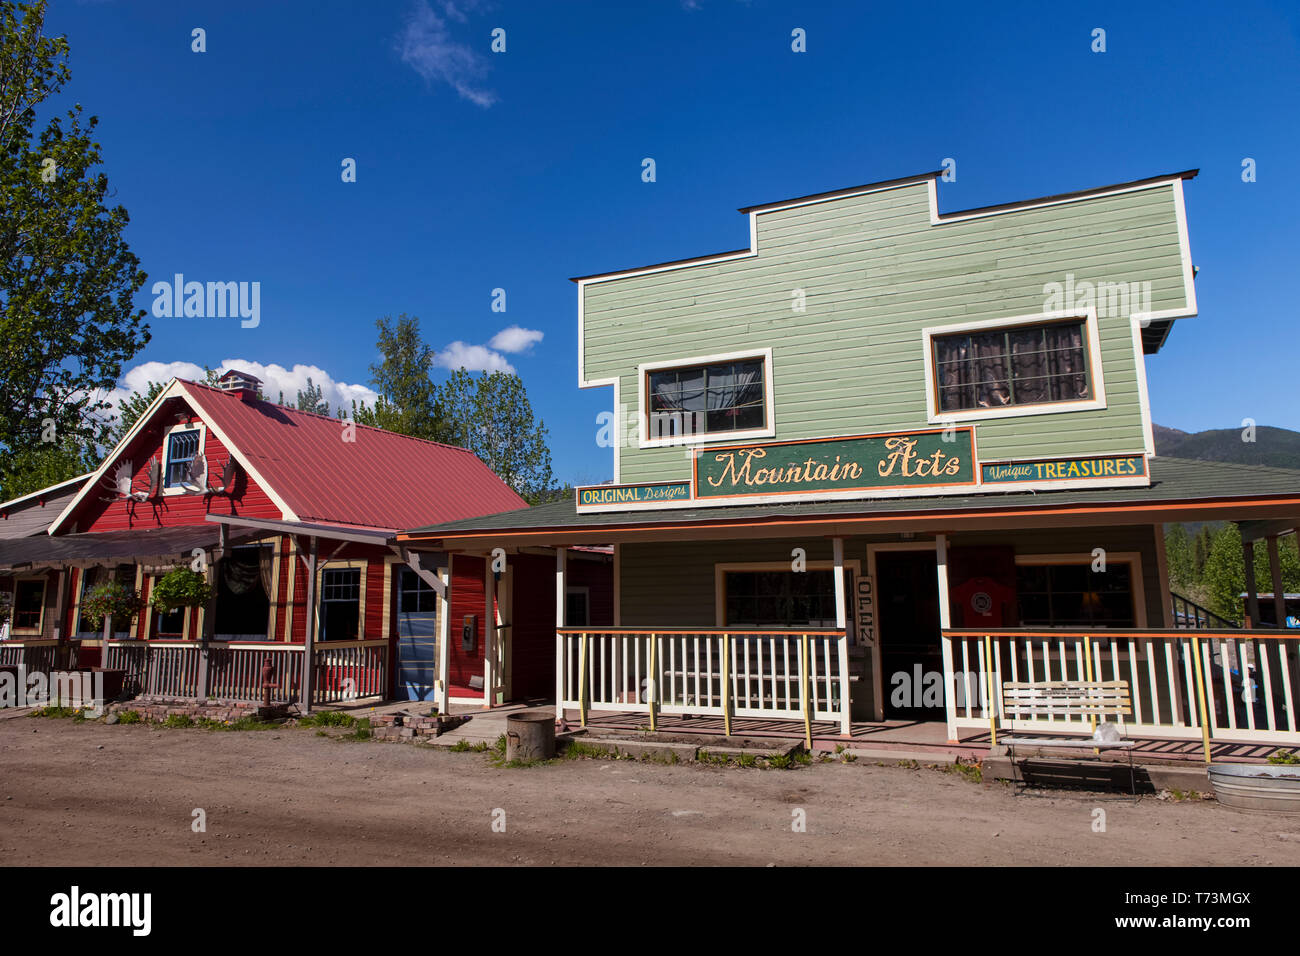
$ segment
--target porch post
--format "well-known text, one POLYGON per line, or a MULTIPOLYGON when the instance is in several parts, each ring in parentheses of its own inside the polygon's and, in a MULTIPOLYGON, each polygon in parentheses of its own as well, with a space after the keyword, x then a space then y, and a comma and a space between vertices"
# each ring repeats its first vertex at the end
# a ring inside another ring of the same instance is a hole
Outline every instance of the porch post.
POLYGON ((558 629, 565 627, 566 601, 567 546, 556 546, 555 594, 555 623, 557 629, 555 643, 555 717, 557 724, 563 726, 565 718, 563 703, 565 682, 564 644, 565 639, 558 629))
POLYGON ((305 632, 301 682, 301 699, 300 706, 304 713, 310 713, 314 694, 314 653, 316 622, 316 580, 318 539, 312 535, 309 540, 309 553, 307 563, 307 578, 305 632))
POLYGON ((491 707, 495 704, 494 685, 497 678, 496 669, 496 645, 500 637, 496 623, 495 600, 496 595, 495 578, 492 568, 492 558, 490 554, 484 558, 484 600, 485 604, 484 619, 484 707, 491 707))
POLYGON ((1254 541, 1243 541, 1243 549, 1244 565, 1247 599, 1247 628, 1258 626, 1259 618, 1257 584, 1255 576, 1254 559, 1254 541))
POLYGON ((842 632, 837 644, 839 675, 839 691, 841 710, 841 735, 845 737, 851 736, 851 690, 848 663, 847 619, 845 586, 843 568, 843 538, 835 537, 832 541, 833 546, 835 602, 836 606, 836 628, 842 632))
MULTIPOLYGON (((956 723, 956 683, 954 671, 952 643, 947 633, 951 626, 948 571, 948 551, 946 534, 939 533, 935 539, 939 614, 941 630, 941 650, 944 673, 944 696, 948 743, 958 743, 956 723)), ((969 692, 969 683, 963 674, 963 692, 969 692)))
POLYGON ((439 598, 438 677, 438 712, 442 715, 449 714, 449 680, 451 597, 451 570, 454 554, 447 552, 447 567, 442 572, 443 591, 439 598))
POLYGON ((1275 622, 1275 627, 1282 628, 1286 627, 1285 601, 1280 561, 1278 536, 1274 534, 1267 537, 1267 544, 1273 595, 1275 622))
POLYGON ((56 643, 54 658, 54 669, 64 669, 71 670, 75 666, 72 662, 64 660, 66 651, 70 650, 65 633, 64 623, 67 607, 67 596, 70 590, 71 567, 60 567, 56 582, 56 607, 52 633, 56 643))

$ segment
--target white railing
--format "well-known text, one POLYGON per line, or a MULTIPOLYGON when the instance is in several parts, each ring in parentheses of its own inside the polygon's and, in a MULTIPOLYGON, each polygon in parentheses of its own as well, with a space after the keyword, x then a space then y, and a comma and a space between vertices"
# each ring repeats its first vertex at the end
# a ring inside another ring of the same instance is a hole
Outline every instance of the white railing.
POLYGON ((0 643, 0 666, 23 666, 26 671, 47 671, 53 669, 58 651, 58 642, 54 640, 38 639, 27 640, 9 639, 0 643))
POLYGON ((813 720, 837 721, 846 735, 849 731, 849 672, 845 631, 829 629, 784 629, 780 630, 706 629, 557 628, 560 707, 578 709, 585 724, 588 711, 647 713, 653 729, 658 714, 723 716, 728 735, 732 716, 804 720, 806 736, 813 720))
POLYGON ((1004 682, 1126 680, 1132 693, 1133 715, 1123 721, 1126 734, 1141 736, 1270 744, 1300 744, 1295 706, 1300 703, 1300 632, 1270 629, 1226 630, 1190 629, 1166 630, 1100 629, 1091 631, 1022 629, 997 631, 949 630, 943 633, 945 657, 952 662, 945 695, 950 737, 958 727, 989 729, 992 721, 1003 727, 1086 733, 1092 728, 1084 718, 1059 716, 1029 718, 1003 708, 1001 686, 1004 682))

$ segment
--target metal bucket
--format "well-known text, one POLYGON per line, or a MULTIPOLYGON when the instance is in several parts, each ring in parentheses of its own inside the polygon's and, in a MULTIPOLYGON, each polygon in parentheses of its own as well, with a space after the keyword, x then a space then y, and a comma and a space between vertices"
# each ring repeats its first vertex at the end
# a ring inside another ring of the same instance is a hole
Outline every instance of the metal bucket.
POLYGON ((1216 798, 1222 805, 1242 810, 1282 813, 1300 815, 1300 765, 1232 764, 1211 764, 1207 770, 1216 798))

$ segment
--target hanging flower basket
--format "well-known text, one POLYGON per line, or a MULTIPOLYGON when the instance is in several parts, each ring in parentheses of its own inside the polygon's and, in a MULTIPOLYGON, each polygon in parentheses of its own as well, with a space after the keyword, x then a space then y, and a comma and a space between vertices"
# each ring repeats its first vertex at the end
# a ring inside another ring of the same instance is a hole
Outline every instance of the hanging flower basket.
POLYGON ((177 567, 156 581, 151 591, 149 602, 155 609, 165 613, 178 609, 205 606, 211 598, 213 590, 203 575, 184 567, 177 567))
POLYGON ((135 616, 143 605, 138 592, 115 580, 95 586, 81 601, 81 612, 86 619, 97 628, 102 626, 106 617, 125 620, 135 616))

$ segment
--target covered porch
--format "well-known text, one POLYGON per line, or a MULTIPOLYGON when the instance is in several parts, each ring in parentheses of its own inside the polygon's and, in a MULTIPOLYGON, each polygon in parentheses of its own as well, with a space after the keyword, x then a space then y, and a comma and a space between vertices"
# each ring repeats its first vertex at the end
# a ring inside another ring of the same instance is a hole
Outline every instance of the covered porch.
POLYGON ((1001 687, 1007 681, 1123 680, 1134 702, 1124 732, 1140 741, 1137 753, 1198 762, 1300 745, 1294 707, 1300 700, 1300 632, 1261 627, 1261 614, 1247 613, 1251 629, 1206 628, 1213 618, 1170 592, 1163 533, 1166 522, 1224 520, 1239 524, 1249 560, 1257 542, 1270 549, 1274 593, 1281 594, 1277 541, 1300 525, 1300 479, 1283 470, 1155 458, 1151 486, 729 507, 686 507, 580 513, 570 501, 408 533, 400 537, 451 550, 482 548, 488 540, 505 547, 613 544, 616 621, 612 627, 576 626, 564 617, 566 571, 563 548, 556 553, 555 702, 561 724, 644 731, 800 737, 811 748, 877 743, 986 752, 1006 727, 1088 737, 1092 723, 1066 716, 1031 719, 1003 707, 1001 687), (773 595, 785 604, 775 610, 763 603, 773 595))

